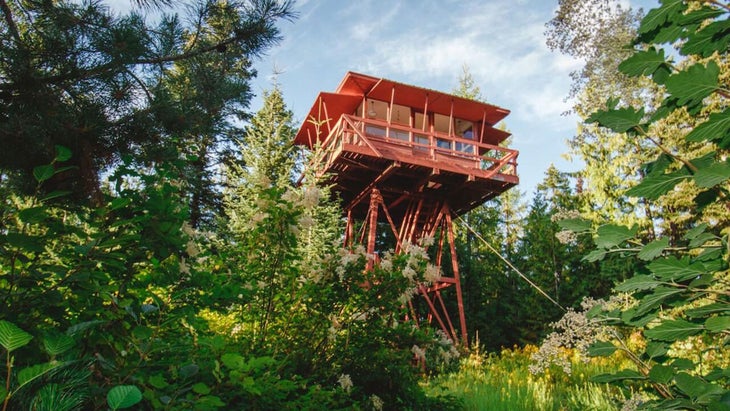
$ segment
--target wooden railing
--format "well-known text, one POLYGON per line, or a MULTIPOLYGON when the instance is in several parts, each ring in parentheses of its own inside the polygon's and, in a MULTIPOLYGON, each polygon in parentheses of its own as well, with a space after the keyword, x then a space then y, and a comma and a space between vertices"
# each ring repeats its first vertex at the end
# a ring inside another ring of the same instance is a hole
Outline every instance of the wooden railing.
POLYGON ((517 175, 517 160, 518 152, 515 150, 483 143, 438 132, 432 133, 402 125, 388 123, 381 120, 364 118, 351 115, 342 115, 323 142, 319 156, 313 161, 322 170, 326 170, 341 152, 345 144, 367 146, 378 158, 382 155, 379 149, 388 146, 410 148, 414 156, 425 157, 434 161, 441 160, 451 160, 476 169, 493 171, 490 174, 517 175))

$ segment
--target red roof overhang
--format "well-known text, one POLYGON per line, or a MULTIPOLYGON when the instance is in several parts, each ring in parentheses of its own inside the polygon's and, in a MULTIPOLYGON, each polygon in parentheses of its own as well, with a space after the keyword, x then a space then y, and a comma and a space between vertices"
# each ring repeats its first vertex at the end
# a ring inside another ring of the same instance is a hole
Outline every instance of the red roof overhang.
MULTIPOLYGON (((437 91, 356 73, 348 72, 334 93, 320 93, 308 114, 295 138, 295 143, 311 147, 316 139, 323 140, 342 114, 352 114, 364 98, 370 98, 428 111, 476 122, 484 120, 490 125, 494 125, 509 114, 509 110, 492 105, 467 99, 437 91), (319 125, 319 135, 317 135, 317 125, 319 125)), ((485 135, 502 142, 510 133, 495 129, 487 129, 485 135)))

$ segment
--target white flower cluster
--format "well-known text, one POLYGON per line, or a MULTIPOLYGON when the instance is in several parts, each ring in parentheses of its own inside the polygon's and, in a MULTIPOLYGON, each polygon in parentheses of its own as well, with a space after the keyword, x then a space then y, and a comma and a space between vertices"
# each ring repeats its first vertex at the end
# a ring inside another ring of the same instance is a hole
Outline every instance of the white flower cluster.
POLYGON ((538 350, 531 357, 532 363, 529 367, 530 373, 537 374, 543 372, 552 364, 560 366, 566 374, 572 373, 571 362, 565 349, 575 348, 583 359, 588 359, 587 350, 590 345, 607 334, 607 327, 598 321, 587 317, 587 312, 597 305, 606 305, 605 301, 585 297, 581 304, 582 311, 578 312, 569 308, 562 318, 555 323, 551 324, 552 328, 556 330, 547 336, 538 350))
POLYGON ((341 374, 339 378, 338 377, 338 382, 344 391, 349 393, 350 389, 353 387, 353 383, 350 376, 347 374, 341 374))
POLYGON ((426 354, 425 350, 421 348, 417 345, 413 345, 411 349, 411 351, 415 356, 417 360, 421 361, 425 361, 426 359, 426 354))
POLYGON ((381 398, 374 394, 373 393, 370 397, 370 401, 373 407, 376 411, 382 411, 384 404, 383 400, 381 398))

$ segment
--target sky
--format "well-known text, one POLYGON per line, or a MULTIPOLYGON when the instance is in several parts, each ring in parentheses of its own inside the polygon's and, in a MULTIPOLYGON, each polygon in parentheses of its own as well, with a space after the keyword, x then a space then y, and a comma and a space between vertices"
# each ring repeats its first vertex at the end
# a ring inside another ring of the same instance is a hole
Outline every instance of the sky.
MULTIPOLYGON (((571 85, 570 73, 581 68, 580 62, 549 50, 545 43, 545 23, 551 19, 557 7, 557 0, 372 0, 354 1, 332 0, 298 0, 295 4, 298 19, 278 24, 283 40, 254 63, 259 76, 253 85, 256 96, 251 106, 253 113, 261 107, 261 93, 272 88, 273 72, 279 72, 276 78, 288 107, 294 114, 296 123, 301 124, 320 91, 334 91, 347 72, 351 71, 445 92, 454 92, 466 65, 486 102, 511 110, 504 122, 513 135, 511 147, 520 151, 518 160, 519 190, 529 198, 551 163, 563 171, 578 170, 581 164, 562 158, 569 149, 565 142, 575 134, 577 117, 563 114, 572 106, 566 99, 571 85)), ((658 3, 654 0, 622 0, 623 4, 648 10, 658 3)))

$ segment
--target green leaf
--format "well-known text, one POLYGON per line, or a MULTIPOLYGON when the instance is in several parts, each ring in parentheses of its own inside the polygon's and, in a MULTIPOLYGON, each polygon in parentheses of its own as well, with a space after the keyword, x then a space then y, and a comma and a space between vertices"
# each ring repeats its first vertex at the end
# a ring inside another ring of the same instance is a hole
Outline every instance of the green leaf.
POLYGON ((222 355, 221 362, 227 367, 231 369, 238 370, 243 370, 246 366, 246 361, 241 355, 233 353, 227 353, 222 355))
POLYGON ((55 147, 56 151, 55 161, 59 162, 63 162, 68 160, 71 158, 72 154, 71 150, 68 148, 60 145, 56 145, 55 147))
POLYGON ((150 377, 148 381, 151 386, 158 389, 162 389, 168 386, 169 386, 169 384, 164 377, 160 374, 153 375, 155 376, 150 377))
POLYGON ((712 314, 718 313, 722 313, 730 311, 730 305, 723 303, 712 303, 704 306, 692 309, 686 311, 686 315, 691 318, 698 318, 705 317, 712 314))
POLYGON ((638 258, 645 261, 649 261, 654 259, 661 255, 661 254, 669 245, 669 239, 670 238, 667 237, 654 241, 644 246, 638 254, 638 258))
POLYGON ((730 132, 730 110, 726 110, 719 113, 714 113, 709 116, 707 120, 697 126, 689 133, 685 137, 686 140, 690 142, 716 141, 725 138, 730 132))
POLYGON ((588 347, 588 355, 592 357, 609 356, 613 354, 618 348, 610 342, 596 341, 588 347))
POLYGON ((628 379, 641 380, 647 378, 635 370, 625 369, 615 373, 609 374, 602 374, 592 377, 590 381, 601 383, 609 383, 628 379))
POLYGON ((660 364, 655 364, 651 369, 648 375, 649 379, 654 382, 662 384, 667 384, 674 378, 675 372, 673 368, 660 364))
POLYGON ((36 224, 41 222, 48 218, 49 216, 47 212, 46 207, 40 206, 38 207, 33 207, 25 209, 19 211, 18 216, 22 222, 29 224, 36 224))
POLYGON ((642 51, 636 53, 627 59, 620 63, 619 68, 620 71, 630 76, 639 76, 643 75, 650 76, 660 67, 666 64, 663 48, 658 50, 652 46, 649 49, 642 51))
POLYGON ((47 337, 43 340, 43 344, 46 351, 49 355, 54 356, 61 354, 67 351, 75 345, 75 340, 71 337, 67 335, 63 334, 56 335, 47 337))
POLYGON ((596 123, 601 126, 610 129, 615 132, 620 133, 626 132, 639 126, 644 115, 644 110, 642 109, 637 110, 630 107, 615 109, 603 111, 598 111, 594 113, 586 119, 586 123, 596 123))
POLYGON ((695 106, 701 104, 702 100, 714 92, 718 87, 719 66, 711 60, 706 66, 696 63, 685 70, 677 73, 669 77, 666 82, 667 92, 677 99, 677 103, 681 106, 695 106))
POLYGON ((730 316, 717 316, 709 318, 705 321, 705 326, 709 331, 717 333, 730 329, 730 316))
POLYGON ((728 45, 730 45, 730 21, 723 19, 708 25, 701 30, 692 34, 681 48, 681 54, 686 55, 695 54, 704 57, 710 57, 716 51, 723 53, 727 51, 728 45))
POLYGON ((706 230, 708 226, 707 223, 703 223, 687 231, 683 237, 683 239, 687 240, 691 240, 693 239, 702 233, 706 230))
POLYGON ((703 233, 698 236, 692 239, 689 244, 689 248, 698 248, 704 245, 706 242, 717 239, 718 237, 711 233, 703 233))
POLYGON ((142 399, 142 393, 135 385, 120 385, 112 388, 107 395, 107 402, 111 409, 114 410, 128 408, 139 403, 142 399))
POLYGON ((651 339, 663 341, 675 341, 683 339, 690 336, 695 335, 703 331, 704 327, 701 325, 689 322, 685 320, 679 319, 666 321, 651 329, 645 331, 645 336, 651 339))
POLYGON ((645 352, 650 359, 655 359, 663 356, 668 353, 668 347, 666 343, 655 341, 648 341, 646 347, 645 352))
POLYGON ((685 289, 668 287, 661 286, 663 287, 658 287, 650 294, 646 295, 639 300, 639 304, 634 308, 633 318, 642 316, 660 305, 668 298, 682 293, 685 289))
POLYGON ((656 200, 657 199, 671 190, 678 184, 684 180, 690 178, 690 173, 683 168, 674 172, 666 174, 652 175, 646 177, 637 185, 626 191, 625 195, 632 197, 641 197, 652 200, 656 200))
POLYGON ((677 259, 675 256, 671 256, 654 261, 648 265, 649 270, 655 274, 660 279, 666 281, 685 281, 700 276, 706 272, 705 266, 700 263, 690 263, 689 259, 685 258, 681 260, 677 259))
POLYGON ((37 182, 42 182, 47 180, 51 178, 55 173, 55 169, 53 165, 41 165, 43 166, 38 166, 33 169, 33 175, 37 182))
POLYGON ((693 401, 713 390, 713 384, 708 383, 697 377, 684 372, 681 372, 676 375, 674 379, 677 387, 691 398, 693 401))
POLYGON ((624 292, 628 292, 642 290, 646 290, 651 289, 656 287, 661 283, 657 280, 651 275, 636 275, 626 280, 622 283, 615 287, 616 291, 624 292))
POLYGON ((100 320, 92 320, 72 325, 66 330, 66 334, 70 336, 76 335, 88 329, 93 328, 99 325, 107 323, 106 321, 100 320))
POLYGON ((6 351, 11 352, 14 350, 27 345, 33 337, 28 333, 19 328, 14 324, 4 320, 0 320, 0 344, 6 351))
POLYGON ((0 385, 0 402, 4 401, 8 394, 8 391, 6 390, 4 385, 0 385))
POLYGON ((595 240, 596 246, 607 249, 618 245, 629 239, 634 237, 638 231, 638 227, 628 228, 629 227, 610 224, 606 224, 599 227, 597 231, 597 237, 595 240))
POLYGON ((43 202, 56 198, 65 196, 71 193, 71 191, 67 190, 55 190, 45 195, 39 200, 43 202))
POLYGON ((19 388, 42 376, 52 370, 62 365, 62 363, 54 362, 49 362, 35 365, 27 367, 19 371, 17 376, 18 382, 18 388, 19 388))
POLYGON ((716 162, 707 167, 698 169, 694 176, 695 183, 700 187, 709 188, 721 183, 730 178, 730 163, 726 162, 716 162))
POLYGON ((32 252, 42 252, 44 249, 43 245, 38 237, 19 233, 9 232, 5 237, 8 244, 17 248, 32 252))
POLYGON ((592 225, 591 221, 580 218, 571 218, 557 221, 557 223, 562 229, 578 233, 589 231, 591 229, 592 225))
POLYGON ((639 29, 639 34, 647 34, 663 26, 667 21, 671 21, 678 15, 682 13, 686 7, 682 4, 682 0, 665 0, 662 6, 657 8, 651 9, 642 20, 639 29))
POLYGON ((607 251, 603 250, 594 250, 584 257, 583 256, 583 260, 590 262, 593 262, 598 261, 603 259, 607 253, 607 251))
POLYGON ((197 383, 192 386, 192 390, 196 393, 204 395, 210 394, 211 390, 205 383, 200 382, 198 383, 197 383))

